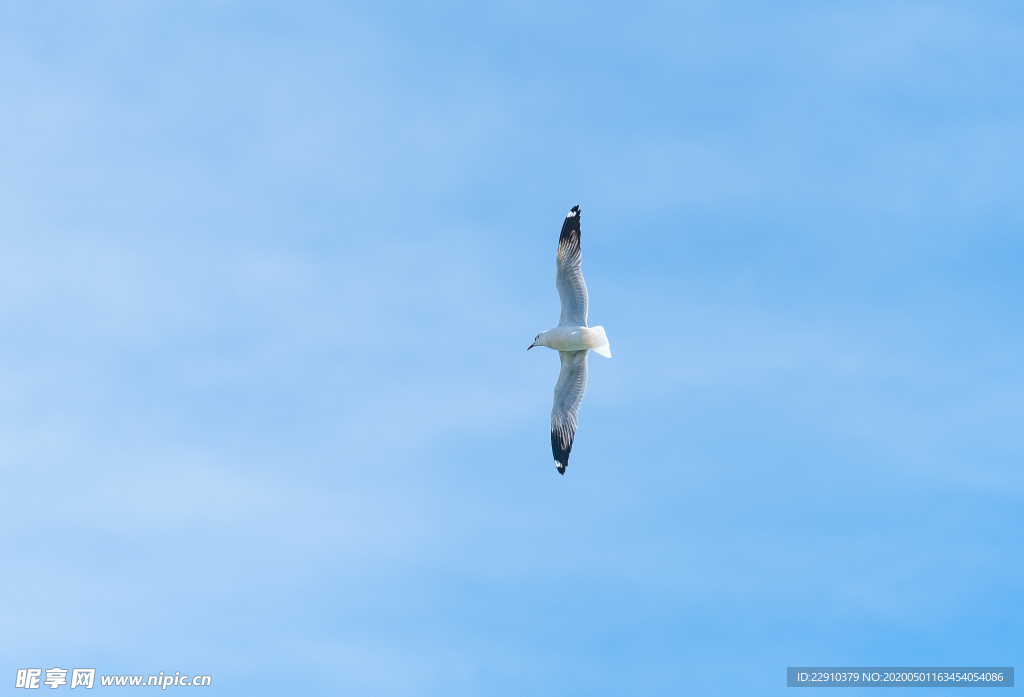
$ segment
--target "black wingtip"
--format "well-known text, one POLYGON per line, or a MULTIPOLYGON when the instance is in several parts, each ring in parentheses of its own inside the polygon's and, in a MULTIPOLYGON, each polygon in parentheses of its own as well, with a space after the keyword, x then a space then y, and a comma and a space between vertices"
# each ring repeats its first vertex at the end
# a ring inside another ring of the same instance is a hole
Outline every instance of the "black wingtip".
POLYGON ((571 245, 578 244, 580 233, 580 217, 581 213, 579 205, 573 207, 567 215, 563 223, 559 241, 560 245, 567 243, 571 245))
POLYGON ((564 474, 572 447, 571 435, 568 437, 568 441, 563 443, 563 438, 558 431, 551 430, 551 438, 552 452, 555 464, 560 474, 564 474))

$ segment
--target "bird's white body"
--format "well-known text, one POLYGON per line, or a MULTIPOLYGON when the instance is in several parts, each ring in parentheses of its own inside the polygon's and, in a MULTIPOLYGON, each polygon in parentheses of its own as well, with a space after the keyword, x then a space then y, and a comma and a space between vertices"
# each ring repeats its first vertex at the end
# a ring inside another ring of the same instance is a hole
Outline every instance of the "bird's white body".
POLYGON ((535 342, 535 346, 544 346, 560 351, 576 351, 591 349, 603 356, 611 358, 610 346, 603 327, 569 326, 559 326, 541 333, 535 342))

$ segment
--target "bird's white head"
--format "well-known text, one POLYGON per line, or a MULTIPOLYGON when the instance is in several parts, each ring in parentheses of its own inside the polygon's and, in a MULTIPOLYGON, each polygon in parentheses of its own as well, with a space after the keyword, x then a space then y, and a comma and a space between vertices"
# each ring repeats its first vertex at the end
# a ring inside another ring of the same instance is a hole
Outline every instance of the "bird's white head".
POLYGON ((536 346, 546 346, 544 338, 547 332, 542 332, 536 336, 532 344, 528 348, 528 350, 536 346))

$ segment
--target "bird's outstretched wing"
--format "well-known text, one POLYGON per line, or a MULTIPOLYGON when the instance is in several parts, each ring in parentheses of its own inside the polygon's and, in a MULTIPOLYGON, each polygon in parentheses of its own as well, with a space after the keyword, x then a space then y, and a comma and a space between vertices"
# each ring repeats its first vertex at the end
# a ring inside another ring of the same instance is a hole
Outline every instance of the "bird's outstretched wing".
POLYGON ((588 302, 588 294, 581 270, 580 218, 581 212, 579 206, 574 206, 567 215, 562 227, 556 257, 556 286, 560 297, 561 307, 559 326, 587 326, 588 302))
POLYGON ((559 352, 561 367, 559 377, 554 390, 554 401, 551 416, 551 440, 553 456, 559 473, 564 474, 573 442, 574 435, 577 425, 577 413, 585 392, 587 381, 587 361, 588 349, 574 352, 559 352))

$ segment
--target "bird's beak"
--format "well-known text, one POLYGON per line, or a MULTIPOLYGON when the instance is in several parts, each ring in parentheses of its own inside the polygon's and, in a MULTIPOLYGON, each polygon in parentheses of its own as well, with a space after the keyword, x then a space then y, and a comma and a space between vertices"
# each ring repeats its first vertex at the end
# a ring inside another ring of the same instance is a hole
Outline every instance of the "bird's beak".
POLYGON ((529 350, 534 347, 535 344, 531 344, 528 348, 527 350, 529 350))

